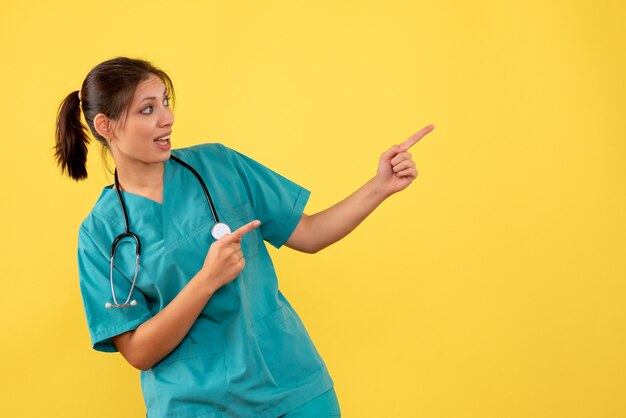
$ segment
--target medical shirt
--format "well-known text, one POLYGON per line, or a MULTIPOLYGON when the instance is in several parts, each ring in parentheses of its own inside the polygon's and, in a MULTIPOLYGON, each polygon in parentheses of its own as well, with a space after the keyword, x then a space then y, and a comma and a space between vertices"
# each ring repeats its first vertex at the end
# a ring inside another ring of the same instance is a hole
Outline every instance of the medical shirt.
MULTIPOLYGON (((151 369, 141 372, 141 385, 149 417, 260 417, 275 418, 332 388, 332 379, 299 318, 278 288, 276 274, 264 241, 278 248, 288 239, 300 220, 310 192, 242 154, 220 144, 206 144, 171 152, 199 171, 208 188, 219 218, 234 230, 255 219, 261 220, 261 226, 243 237, 241 246, 246 262, 244 269, 235 279, 214 293, 180 345, 151 369)), ((93 348, 109 352, 117 351, 110 338, 135 328, 164 308, 202 267, 213 238, 210 232, 215 222, 200 184, 192 172, 172 160, 164 162, 163 204, 131 193, 122 192, 128 213, 130 228, 141 240, 141 259, 136 284, 131 300, 136 300, 137 306, 107 309, 105 303, 113 303, 109 277, 109 257, 113 240, 125 230, 122 210, 115 190, 107 186, 80 228, 78 251, 80 286, 93 348)), ((116 252, 114 274, 115 290, 119 304, 126 300, 135 268, 134 245, 125 239, 116 252)))

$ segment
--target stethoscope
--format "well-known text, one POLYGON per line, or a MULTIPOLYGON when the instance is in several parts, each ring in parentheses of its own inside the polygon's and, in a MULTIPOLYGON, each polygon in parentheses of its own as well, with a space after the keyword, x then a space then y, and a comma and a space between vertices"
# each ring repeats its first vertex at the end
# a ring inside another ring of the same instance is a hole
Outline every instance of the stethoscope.
MULTIPOLYGON (((138 305, 136 300, 130 300, 135 286, 139 268, 141 249, 141 243, 139 237, 134 233, 130 231, 127 210, 123 199, 116 169, 114 175, 115 183, 115 187, 122 210, 125 224, 125 232, 117 236, 112 243, 110 257, 110 282, 112 295, 114 303, 106 302, 105 308, 120 308, 138 305), (117 301, 114 285, 113 273, 114 267, 114 259, 117 248, 124 238, 130 238, 134 241, 136 250, 136 261, 132 284, 129 293, 125 302, 121 304, 117 301)), ((208 190, 205 183, 199 173, 191 166, 172 154, 170 158, 193 173, 199 182, 202 188, 210 208, 215 224, 211 229, 211 233, 214 239, 218 240, 224 236, 231 233, 231 229, 227 224, 220 222, 208 190)))

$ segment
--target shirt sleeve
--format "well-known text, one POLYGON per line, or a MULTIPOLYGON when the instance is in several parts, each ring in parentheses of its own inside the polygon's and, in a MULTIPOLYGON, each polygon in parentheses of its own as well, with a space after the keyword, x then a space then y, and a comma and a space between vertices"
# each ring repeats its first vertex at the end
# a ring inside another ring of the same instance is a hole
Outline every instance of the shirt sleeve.
POLYGON ((244 183, 256 216, 261 222, 260 230, 264 240, 279 249, 292 234, 300 220, 307 202, 310 196, 310 191, 277 173, 256 161, 234 150, 222 145, 227 157, 238 173, 244 183))
MULTIPOLYGON (((80 288, 87 321, 93 348, 99 351, 112 352, 118 351, 110 338, 134 329, 151 317, 144 296, 138 288, 134 288, 131 299, 137 301, 137 305, 121 308, 105 308, 107 302, 113 303, 110 279, 110 270, 109 253, 103 253, 92 240, 88 232, 81 228, 79 234, 78 261, 80 288)), ((115 260, 116 266, 113 270, 116 296, 120 304, 126 301, 131 287, 135 264, 135 255, 129 244, 121 244, 118 249, 115 260)))

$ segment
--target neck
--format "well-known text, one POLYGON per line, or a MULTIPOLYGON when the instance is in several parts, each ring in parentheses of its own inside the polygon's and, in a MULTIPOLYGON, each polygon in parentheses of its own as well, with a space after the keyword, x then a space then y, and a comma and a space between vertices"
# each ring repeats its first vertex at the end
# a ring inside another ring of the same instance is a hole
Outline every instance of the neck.
POLYGON ((117 168, 119 184, 121 190, 142 196, 162 204, 163 196, 163 185, 164 163, 157 163, 155 164, 146 164, 136 165, 118 164, 117 168))

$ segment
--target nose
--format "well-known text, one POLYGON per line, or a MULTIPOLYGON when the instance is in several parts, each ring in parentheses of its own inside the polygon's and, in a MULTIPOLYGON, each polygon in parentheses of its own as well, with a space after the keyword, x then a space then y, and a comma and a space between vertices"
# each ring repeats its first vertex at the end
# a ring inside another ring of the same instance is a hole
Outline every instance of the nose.
POLYGON ((169 107, 164 107, 162 110, 159 120, 159 126, 162 127, 167 127, 173 125, 174 121, 174 117, 172 109, 169 107))

